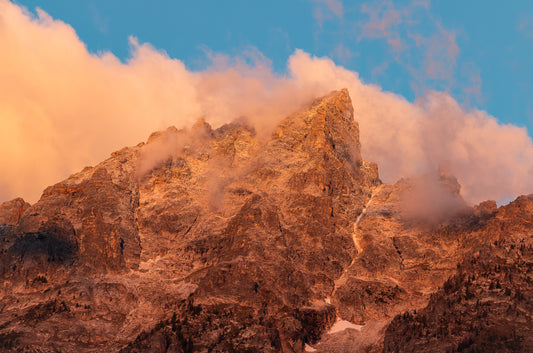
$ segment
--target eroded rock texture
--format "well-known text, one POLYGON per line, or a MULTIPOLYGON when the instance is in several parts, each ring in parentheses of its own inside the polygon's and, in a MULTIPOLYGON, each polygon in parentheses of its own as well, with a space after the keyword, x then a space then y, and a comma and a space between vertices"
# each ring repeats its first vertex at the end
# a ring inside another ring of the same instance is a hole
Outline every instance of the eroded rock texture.
POLYGON ((533 240, 532 236, 533 216, 533 195, 520 197, 509 205, 501 207, 494 217, 487 221, 483 234, 486 240, 474 251, 469 253, 459 265, 457 270, 431 298, 428 306, 418 311, 408 311, 394 319, 386 331, 384 352, 533 352, 533 323, 531 319, 533 308, 533 281, 531 277, 533 266, 533 240))
MULTIPOLYGON (((484 298, 484 285, 497 278, 504 285, 502 266, 522 266, 526 274, 514 274, 527 284, 529 267, 523 264, 530 240, 531 215, 530 198, 516 200, 527 206, 499 208, 491 201, 469 209, 461 199, 456 179, 442 171, 419 180, 402 180, 395 184, 381 184, 376 165, 361 159, 358 127, 347 90, 340 90, 319 99, 280 122, 268 138, 257 134, 252 126, 242 119, 216 129, 201 120, 189 130, 170 129, 152 134, 147 143, 120 150, 94 168, 88 168, 45 190, 38 203, 31 206, 18 199, 0 206, 1 261, 0 346, 5 351, 50 352, 301 352, 307 349, 324 352, 391 351, 433 351, 445 351, 477 340, 457 333, 478 320, 476 312, 447 331, 433 326, 425 331, 440 330, 434 338, 418 342, 414 333, 420 320, 432 321, 447 315, 442 308, 468 288, 473 298, 484 298), (499 269, 480 265, 492 259, 492 252, 501 258, 499 269), (464 274, 470 271, 485 279, 474 285, 464 274), (348 329, 331 329, 347 322, 348 329)), ((531 313, 531 297, 517 292, 509 278, 510 294, 522 298, 512 301, 514 313, 531 313)), ((492 325, 500 325, 501 303, 494 299, 488 318, 492 325)), ((528 325, 507 325, 517 338, 531 332, 528 325)), ((521 338, 520 347, 531 347, 521 338)))

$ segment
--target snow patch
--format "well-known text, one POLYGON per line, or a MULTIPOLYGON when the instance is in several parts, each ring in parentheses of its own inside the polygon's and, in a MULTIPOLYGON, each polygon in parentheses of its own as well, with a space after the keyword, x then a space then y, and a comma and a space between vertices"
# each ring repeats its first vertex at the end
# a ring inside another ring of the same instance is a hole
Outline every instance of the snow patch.
POLYGON ((311 346, 307 344, 305 344, 304 349, 305 352, 314 352, 318 350, 316 349, 311 346))
POLYGON ((354 324, 346 320, 342 320, 338 319, 335 323, 330 329, 327 333, 332 334, 343 331, 347 329, 353 329, 359 331, 360 331, 363 326, 364 325, 360 325, 354 324))

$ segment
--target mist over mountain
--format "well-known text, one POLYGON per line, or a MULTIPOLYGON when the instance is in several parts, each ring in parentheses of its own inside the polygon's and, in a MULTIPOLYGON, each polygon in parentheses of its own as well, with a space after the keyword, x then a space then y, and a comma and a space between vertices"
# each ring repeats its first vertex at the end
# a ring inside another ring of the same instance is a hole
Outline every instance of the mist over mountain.
POLYGON ((214 129, 243 116, 259 135, 268 137, 280 121, 290 113, 308 105, 313 99, 343 87, 348 88, 355 105, 356 119, 361 128, 361 153, 364 159, 380 165, 380 179, 391 184, 405 177, 416 177, 443 169, 455 176, 462 187, 461 195, 471 206, 489 198, 504 203, 533 189, 533 144, 525 128, 500 123, 487 113, 463 106, 445 92, 428 91, 412 103, 401 96, 364 82, 357 73, 334 63, 331 59, 317 57, 298 49, 288 58, 285 75, 274 72, 268 59, 252 47, 236 58, 215 54, 209 55, 210 65, 203 71, 192 71, 181 61, 131 36, 129 41, 132 56, 123 62, 110 52, 91 53, 72 27, 39 9, 36 16, 9 0, 0 0, 0 144, 0 202, 21 197, 34 204, 44 188, 87 166, 99 163, 112 151, 143 141, 149 133, 172 126, 189 129, 202 116, 214 129))
MULTIPOLYGON (((471 206, 454 171, 454 162, 393 183, 382 182, 378 165, 365 159, 362 123, 368 118, 358 92, 343 89, 315 99, 262 130, 252 118, 243 117, 216 127, 201 118, 189 127, 172 127, 152 134, 145 143, 123 148, 93 167, 88 167, 45 189, 39 201, 31 205, 20 198, 0 204, 0 304, 0 347, 7 352, 455 352, 527 352, 533 349, 531 270, 533 266, 533 196, 521 196, 502 208, 490 200, 471 206)), ((401 149, 387 152, 401 161, 401 149)))

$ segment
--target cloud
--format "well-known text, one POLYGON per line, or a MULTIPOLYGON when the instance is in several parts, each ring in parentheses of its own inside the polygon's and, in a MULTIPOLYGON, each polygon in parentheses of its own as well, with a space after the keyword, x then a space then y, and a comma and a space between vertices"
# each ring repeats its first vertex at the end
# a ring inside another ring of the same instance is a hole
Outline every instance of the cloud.
POLYGON ((344 13, 343 5, 341 1, 337 0, 312 0, 316 4, 313 10, 313 15, 321 28, 325 19, 331 19, 335 17, 342 20, 344 13))
POLYGON ((402 180, 404 187, 401 192, 400 199, 401 210, 402 216, 409 220, 436 223, 447 219, 455 215, 459 215, 468 210, 463 200, 459 195, 460 186, 455 178, 441 169, 412 179, 406 180, 402 180))
POLYGON ((519 18, 517 26, 517 31, 523 34, 524 36, 529 37, 533 37, 533 14, 529 13, 522 13, 519 18))
POLYGON ((416 94, 421 95, 431 83, 439 82, 442 88, 449 89, 455 83, 456 63, 459 52, 459 47, 457 43, 457 34, 453 31, 447 29, 431 14, 429 1, 411 1, 399 5, 388 0, 365 3, 361 5, 361 13, 367 17, 359 21, 356 27, 358 32, 357 40, 383 40, 388 46, 396 61, 408 70, 414 80, 411 84, 416 94))
POLYGON ((454 33, 451 33, 441 29, 440 33, 429 38, 425 44, 427 48, 426 52, 425 65, 426 74, 428 78, 432 79, 451 80, 459 50, 455 39, 456 37, 454 33))
POLYGON ((101 34, 105 34, 108 32, 109 24, 109 18, 105 17, 102 16, 93 3, 89 7, 89 11, 91 15, 92 20, 95 27, 101 34))
POLYGON ((350 60, 354 57, 358 56, 358 54, 352 52, 348 47, 341 43, 340 43, 336 45, 334 49, 330 55, 334 58, 339 62, 344 63, 350 60))
POLYGON ((463 95, 463 99, 464 103, 468 106, 483 103, 482 90, 482 86, 481 73, 479 69, 471 62, 465 62, 461 67, 462 75, 467 78, 467 82, 463 85, 462 89, 463 95))
MULTIPOLYGON (((365 38, 377 39, 378 38, 385 38, 393 43, 398 40, 399 35, 396 30, 396 27, 404 22, 404 18, 407 14, 407 10, 400 11, 396 9, 391 1, 383 1, 379 2, 367 3, 361 5, 361 12, 368 15, 368 19, 360 22, 360 33, 358 36, 358 40, 365 38)), ((395 48, 395 43, 391 47, 395 48)))
POLYGON ((461 182, 463 195, 470 203, 490 198, 497 200, 533 191, 533 144, 525 129, 510 125, 503 125, 485 112, 465 109, 446 93, 428 92, 412 104, 400 96, 362 82, 356 73, 337 65, 329 58, 317 58, 298 49, 289 59, 286 76, 273 73, 269 61, 259 51, 251 49, 238 58, 210 53, 211 66, 203 71, 190 72, 183 63, 150 46, 131 39, 131 58, 124 64, 109 52, 97 55, 89 53, 72 28, 39 10, 37 19, 9 1, 0 0, 0 145, 1 152, 0 197, 3 201, 20 195, 34 203, 45 187, 88 165, 98 163, 113 151, 143 141, 152 132, 173 125, 178 128, 190 127, 200 116, 215 127, 241 117, 247 117, 259 134, 268 133, 280 119, 306 104, 313 98, 344 87, 349 89, 355 110, 355 117, 360 125, 363 158, 378 163, 382 180, 393 182, 402 177, 430 172, 444 165, 461 182))
POLYGON ((11 2, 0 0, 0 125, 0 140, 2 171, 0 178, 0 198, 5 200, 19 194, 32 201, 36 200, 45 186, 54 183, 86 165, 98 162, 112 151, 144 140, 150 132, 175 125, 179 128, 189 125, 200 117, 205 116, 215 125, 243 116, 250 116, 265 128, 278 117, 288 114, 306 98, 315 94, 293 89, 295 82, 272 75, 268 61, 258 51, 248 50, 241 59, 234 60, 220 55, 211 55, 212 66, 203 72, 189 72, 181 61, 169 58, 165 53, 131 38, 131 57, 127 63, 122 63, 110 53, 91 55, 71 27, 39 10, 36 18, 11 2), (279 104, 262 104, 274 101, 279 104))

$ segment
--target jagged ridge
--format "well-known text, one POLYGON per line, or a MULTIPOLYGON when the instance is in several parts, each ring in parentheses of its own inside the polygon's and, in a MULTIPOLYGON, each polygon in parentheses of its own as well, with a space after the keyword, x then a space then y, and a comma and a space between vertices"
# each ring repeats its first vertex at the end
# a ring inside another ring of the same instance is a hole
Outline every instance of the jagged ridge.
MULTIPOLYGON (((435 181, 455 206, 446 216, 425 223, 404 210, 401 196, 416 189, 416 181, 403 180, 393 185, 380 183, 376 165, 361 159, 358 128, 348 92, 343 89, 316 100, 310 106, 282 120, 267 140, 257 136, 252 126, 243 120, 214 129, 202 120, 189 130, 170 129, 151 135, 147 143, 120 150, 94 168, 88 168, 45 190, 39 202, 30 206, 19 200, 0 206, 0 235, 3 239, 0 273, 3 279, 0 342, 7 349, 77 352, 98 350, 172 352, 200 351, 301 352, 307 343, 324 352, 366 350, 394 349, 398 330, 398 319, 384 332, 390 321, 404 311, 424 308, 430 298, 456 269, 456 265, 504 232, 494 223, 503 217, 512 225, 514 217, 526 217, 526 210, 510 215, 488 203, 472 210, 460 198, 456 180, 441 173, 435 181), (353 329, 334 334, 325 334, 338 319, 364 325, 360 332, 353 329)), ((524 237, 532 222, 519 225, 524 237)))

